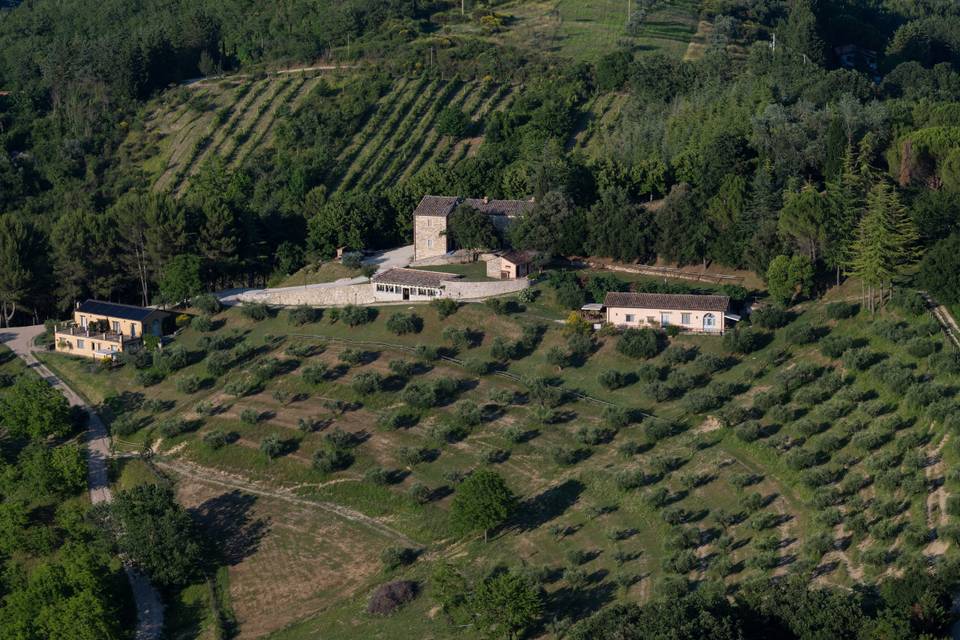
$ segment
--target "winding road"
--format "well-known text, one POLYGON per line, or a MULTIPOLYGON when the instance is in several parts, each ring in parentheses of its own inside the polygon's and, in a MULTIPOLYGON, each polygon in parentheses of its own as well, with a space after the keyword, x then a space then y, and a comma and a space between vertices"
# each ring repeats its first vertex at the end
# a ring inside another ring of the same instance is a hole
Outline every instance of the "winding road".
MULTIPOLYGON (((0 340, 45 380, 64 395, 71 405, 83 408, 88 416, 88 429, 85 436, 87 446, 88 482, 91 503, 96 504, 110 501, 113 497, 109 485, 107 465, 110 454, 110 439, 105 426, 99 416, 84 401, 81 397, 34 357, 34 340, 46 330, 42 325, 33 326, 4 329, 0 335, 0 340)), ((163 606, 159 595, 147 578, 135 570, 129 562, 124 561, 124 568, 131 586, 137 609, 137 619, 136 640, 161 640, 163 626, 163 606)))

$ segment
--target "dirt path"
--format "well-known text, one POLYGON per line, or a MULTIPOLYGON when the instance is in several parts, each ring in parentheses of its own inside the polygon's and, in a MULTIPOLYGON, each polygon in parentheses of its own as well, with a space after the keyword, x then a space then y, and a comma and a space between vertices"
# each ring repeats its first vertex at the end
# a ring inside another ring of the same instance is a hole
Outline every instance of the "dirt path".
POLYGON ((949 341, 954 345, 954 347, 960 349, 960 326, 950 312, 948 308, 939 304, 928 292, 921 292, 931 312, 937 320, 949 341))
POLYGON ((158 467, 196 482, 204 483, 229 489, 235 489, 255 495, 285 501, 289 503, 323 510, 353 523, 365 526, 392 540, 414 548, 421 548, 420 544, 378 520, 343 506, 330 502, 300 498, 288 491, 268 489, 244 478, 177 460, 161 458, 154 460, 158 467))
MULTIPOLYGON (((88 416, 88 429, 85 435, 87 448, 88 484, 91 503, 97 504, 113 500, 109 484, 107 465, 111 454, 109 436, 105 426, 97 414, 83 400, 79 395, 36 359, 33 350, 34 340, 46 330, 42 325, 4 330, 0 337, 0 342, 4 343, 31 368, 53 387, 62 393, 71 405, 83 408, 88 416)), ((157 592, 146 577, 134 570, 131 564, 125 561, 124 568, 130 583, 137 609, 137 619, 136 640, 160 640, 163 628, 163 605, 157 592)))

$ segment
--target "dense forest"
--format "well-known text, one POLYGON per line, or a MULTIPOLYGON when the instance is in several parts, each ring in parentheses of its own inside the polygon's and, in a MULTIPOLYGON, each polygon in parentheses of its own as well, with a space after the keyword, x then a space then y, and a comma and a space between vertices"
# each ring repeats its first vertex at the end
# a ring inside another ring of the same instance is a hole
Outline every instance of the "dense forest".
POLYGON ((426 192, 538 199, 538 206, 516 230, 514 243, 556 255, 595 255, 630 261, 711 262, 766 274, 776 256, 796 256, 793 269, 775 269, 791 281, 858 273, 879 289, 930 249, 918 275, 921 283, 949 302, 960 293, 944 274, 955 268, 960 181, 960 73, 960 11, 949 2, 721 1, 704 3, 702 15, 719 25, 702 60, 690 62, 623 49, 590 64, 497 45, 489 40, 427 37, 450 15, 443 3, 392 2, 296 3, 255 11, 238 0, 225 3, 26 2, 1 14, 0 56, 0 197, 5 316, 15 303, 22 314, 45 318, 87 296, 139 302, 161 302, 198 288, 251 283, 330 254, 335 247, 378 248, 409 240, 411 210, 426 192), (116 151, 127 130, 143 117, 140 102, 175 82, 195 76, 324 57, 367 61, 353 80, 337 86, 323 81, 278 128, 276 147, 231 171, 211 160, 183 198, 151 192, 136 169, 119 163, 116 151), (523 83, 518 99, 483 122, 484 143, 479 153, 450 166, 430 166, 388 189, 329 194, 336 159, 396 75, 413 73, 523 83), (598 159, 567 150, 589 96, 608 91, 628 92, 630 99, 598 159), (872 262, 858 241, 883 245, 895 228, 900 240, 872 262), (841 46, 855 46, 853 60, 838 57, 841 46))

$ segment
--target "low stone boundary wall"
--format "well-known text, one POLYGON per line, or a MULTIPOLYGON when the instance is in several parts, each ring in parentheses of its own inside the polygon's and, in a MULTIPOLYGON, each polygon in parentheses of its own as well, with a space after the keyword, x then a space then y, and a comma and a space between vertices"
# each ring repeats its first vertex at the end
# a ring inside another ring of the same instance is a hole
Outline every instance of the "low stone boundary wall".
MULTIPOLYGON (((350 304, 363 305, 382 304, 392 302, 407 304, 426 304, 431 300, 391 301, 376 300, 375 289, 368 283, 330 287, 291 287, 261 290, 238 294, 235 299, 239 302, 256 302, 279 306, 292 306, 305 305, 317 307, 338 307, 350 304)), ((512 280, 483 281, 475 282, 454 280, 442 282, 445 288, 444 297, 460 300, 476 300, 514 293, 529 287, 531 282, 526 278, 512 280)))
POLYGON ((305 305, 319 307, 327 307, 344 306, 350 304, 365 305, 374 303, 374 296, 370 284, 362 284, 317 288, 288 288, 272 290, 265 290, 237 295, 237 299, 242 302, 257 302, 280 306, 292 306, 305 305))
POLYGON ((443 283, 446 289, 445 296, 454 299, 481 299, 518 292, 529 287, 531 283, 527 277, 514 280, 484 281, 479 282, 459 281, 447 281, 443 283))

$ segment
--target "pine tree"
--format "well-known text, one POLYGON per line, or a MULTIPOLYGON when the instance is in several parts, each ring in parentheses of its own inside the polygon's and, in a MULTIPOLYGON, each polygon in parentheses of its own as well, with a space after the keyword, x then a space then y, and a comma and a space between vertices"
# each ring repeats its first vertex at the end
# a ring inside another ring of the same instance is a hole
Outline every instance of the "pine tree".
POLYGON ((862 280, 866 288, 866 306, 872 311, 877 310, 877 300, 882 305, 884 298, 884 289, 888 288, 894 277, 902 272, 904 268, 915 262, 918 258, 917 247, 919 236, 896 192, 886 182, 877 182, 867 196, 866 211, 859 225, 857 237, 852 246, 853 255, 852 272, 862 280))
POLYGON ((831 204, 831 209, 827 223, 828 234, 824 254, 825 263, 836 271, 836 282, 839 286, 841 270, 847 270, 852 259, 852 246, 855 239, 858 224, 863 213, 865 189, 863 176, 859 173, 852 147, 848 146, 844 155, 840 172, 836 179, 828 182, 826 190, 831 204))

